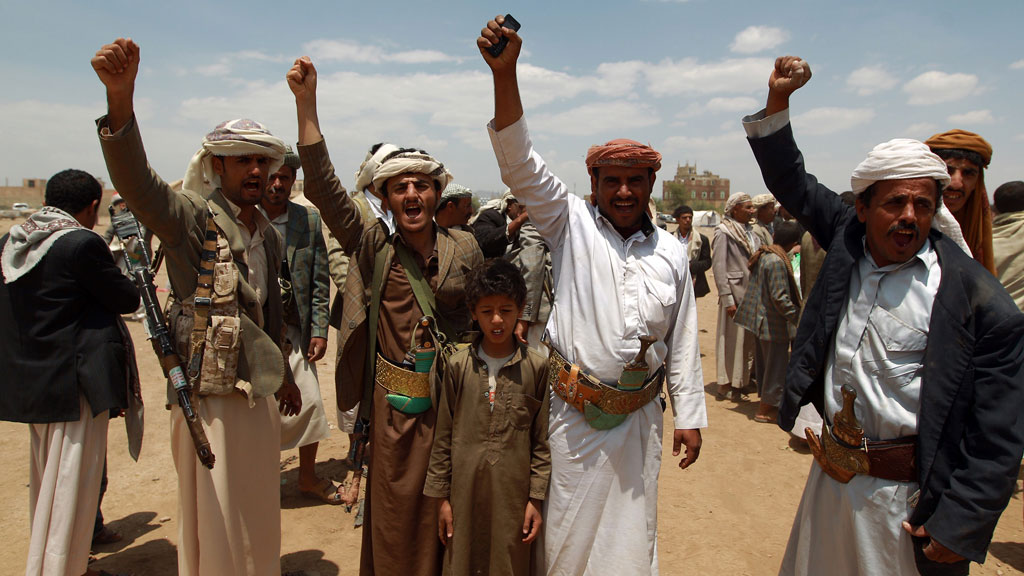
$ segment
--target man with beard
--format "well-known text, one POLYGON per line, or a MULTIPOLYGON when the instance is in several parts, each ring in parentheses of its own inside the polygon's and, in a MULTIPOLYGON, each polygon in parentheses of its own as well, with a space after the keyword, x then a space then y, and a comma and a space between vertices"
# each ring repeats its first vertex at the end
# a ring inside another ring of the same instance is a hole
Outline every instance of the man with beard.
POLYGON ((207 135, 188 167, 181 192, 176 192, 149 167, 134 112, 133 94, 140 61, 139 46, 131 40, 121 38, 102 47, 91 60, 93 69, 106 88, 108 113, 96 122, 110 178, 140 221, 162 241, 172 293, 168 319, 179 357, 188 365, 199 417, 217 461, 210 470, 199 461, 187 423, 169 380, 167 402, 171 407, 171 446, 178 478, 179 521, 178 570, 182 575, 276 575, 280 573, 280 413, 298 413, 302 397, 288 375, 279 342, 282 332, 282 306, 277 276, 283 252, 278 234, 257 208, 270 175, 282 165, 285 145, 254 120, 241 119, 224 122, 207 135))
POLYGON ((955 218, 970 249, 969 253, 991 273, 996 274, 993 258, 992 237, 992 217, 984 181, 984 171, 989 165, 992 155, 992 146, 978 134, 958 129, 931 136, 925 143, 935 153, 945 161, 951 180, 949 186, 943 191, 943 202, 955 218))
POLYGON ((302 397, 302 407, 298 415, 281 417, 281 450, 299 449, 298 488, 301 494, 331 504, 341 504, 341 496, 331 479, 317 477, 315 468, 318 443, 330 435, 321 395, 315 362, 324 356, 327 346, 330 289, 326 246, 317 211, 288 200, 300 166, 300 158, 288 147, 282 167, 270 176, 268 186, 263 195, 260 207, 284 241, 284 259, 282 263, 281 282, 285 330, 283 342, 289 365, 302 397))
POLYGON ((428 576, 440 573, 442 550, 437 534, 438 504, 423 494, 436 417, 436 387, 428 376, 403 364, 411 346, 423 342, 427 335, 420 323, 421 317, 431 316, 448 341, 457 341, 470 326, 472 320, 464 299, 467 274, 484 260, 471 233, 437 227, 432 220, 440 195, 452 178, 442 164, 421 150, 398 149, 382 158, 371 179, 394 218, 396 232, 392 234, 382 220, 366 218, 338 180, 319 126, 316 104, 317 71, 308 57, 301 57, 286 75, 289 86, 295 96, 299 127, 299 152, 305 174, 305 195, 320 211, 325 222, 351 261, 346 279, 336 369, 336 384, 340 410, 348 409, 361 401, 359 418, 369 424, 368 466, 370 471, 366 493, 360 571, 364 575, 428 576))
POLYGON ((718 389, 716 395, 720 399, 728 399, 731 394, 735 401, 746 398, 740 391, 748 384, 755 346, 754 338, 733 321, 738 306, 744 298, 750 275, 748 261, 759 246, 759 241, 754 234, 750 222, 755 212, 750 196, 744 193, 738 193, 730 196, 726 203, 724 220, 716 227, 712 243, 712 271, 718 291, 719 305, 716 341, 716 360, 718 389))
POLYGON ((821 431, 805 430, 815 457, 782 564, 780 574, 968 574, 969 561, 983 562, 998 518, 1013 493, 1024 446, 1024 420, 1018 416, 1024 397, 1024 317, 997 281, 951 239, 939 218, 943 188, 951 181, 945 162, 919 141, 899 138, 876 146, 850 177, 856 206, 845 206, 838 196, 806 172, 789 123, 789 96, 810 78, 810 67, 797 57, 778 58, 770 77, 766 109, 744 119, 744 126, 767 187, 813 235, 827 254, 819 277, 807 299, 793 347, 779 419, 780 426, 789 431, 802 404, 813 403, 825 419, 821 431))
POLYGON ((471 189, 453 182, 443 190, 434 218, 439 227, 452 228, 472 233, 473 229, 467 225, 473 213, 473 194, 471 189))
POLYGON ((775 198, 770 194, 760 194, 752 197, 752 205, 754 209, 754 219, 752 223, 753 232, 759 241, 759 245, 755 249, 765 246, 769 246, 773 243, 774 229, 774 222, 776 217, 777 211, 775 206, 776 202, 775 198))
POLYGON ((673 413, 673 457, 685 450, 678 467, 685 469, 697 460, 707 419, 697 337, 696 307, 686 254, 678 240, 654 225, 646 212, 662 156, 652 148, 632 140, 620 139, 589 148, 585 161, 592 180, 590 201, 574 195, 550 170, 534 148, 527 128, 515 70, 523 40, 498 17, 484 27, 476 43, 493 76, 496 113, 488 128, 503 179, 523 205, 551 251, 555 283, 554 306, 547 324, 552 388, 549 431, 551 478, 544 514, 546 523, 541 570, 549 574, 657 574, 657 497, 664 422, 663 405, 656 400, 665 382, 673 413), (503 37, 509 42, 497 58, 487 51, 503 37))

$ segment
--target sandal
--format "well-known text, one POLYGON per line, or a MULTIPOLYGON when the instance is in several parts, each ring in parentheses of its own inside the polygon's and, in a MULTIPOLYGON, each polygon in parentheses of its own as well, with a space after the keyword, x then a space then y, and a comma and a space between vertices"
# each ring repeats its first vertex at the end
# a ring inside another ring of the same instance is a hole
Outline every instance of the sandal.
POLYGON ((324 503, 332 505, 338 505, 342 504, 342 496, 338 491, 338 487, 330 480, 326 478, 321 478, 317 484, 314 490, 304 490, 300 489, 300 494, 309 498, 319 500, 324 503))
POLYGON ((773 424, 776 423, 776 418, 772 416, 763 414, 755 414, 754 421, 761 423, 773 424))

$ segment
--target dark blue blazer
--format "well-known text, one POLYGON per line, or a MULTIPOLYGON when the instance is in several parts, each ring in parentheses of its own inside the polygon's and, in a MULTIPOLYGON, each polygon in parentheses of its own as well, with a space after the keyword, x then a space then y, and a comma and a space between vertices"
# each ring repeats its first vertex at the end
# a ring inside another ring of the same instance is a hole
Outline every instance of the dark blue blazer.
MULTIPOLYGON (((943 272, 930 318, 928 342, 925 353, 918 424, 917 465, 921 494, 910 521, 914 525, 922 524, 936 540, 967 559, 982 563, 998 519, 1013 493, 1024 447, 1024 420, 1020 417, 1024 399, 1024 317, 997 279, 934 227, 929 234, 943 272)), ((791 356, 779 418, 780 428, 791 430, 801 405, 811 402, 823 413, 824 373, 828 350, 833 344, 839 317, 847 303, 851 274, 863 252, 864 225, 857 220, 856 211, 805 171, 803 158, 794 141, 790 124, 768 137, 748 140, 768 188, 828 252, 816 284, 807 298, 791 356)), ((915 540, 915 553, 921 574, 967 574, 968 561, 949 566, 928 561, 921 552, 922 542, 915 540)))
MULTIPOLYGON (((118 315, 134 312, 139 304, 139 293, 133 282, 124 276, 115 264, 107 246, 97 233, 83 229, 69 232, 56 240, 42 260, 29 272, 10 284, 0 281, 0 365, 4 373, 0 380, 0 420, 33 423, 76 421, 80 418, 79 395, 85 395, 94 416, 105 410, 127 407, 127 376, 126 349, 118 323, 118 315)), ((8 242, 9 234, 0 239, 0 250, 8 242)))

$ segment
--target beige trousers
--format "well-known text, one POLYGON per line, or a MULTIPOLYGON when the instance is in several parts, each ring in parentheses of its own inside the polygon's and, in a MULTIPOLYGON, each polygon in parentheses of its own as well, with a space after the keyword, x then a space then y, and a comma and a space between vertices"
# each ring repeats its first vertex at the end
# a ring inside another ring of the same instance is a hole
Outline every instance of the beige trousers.
POLYGON ((83 395, 80 399, 81 418, 77 421, 30 425, 31 448, 30 459, 30 542, 25 576, 79 576, 87 571, 88 559, 93 533, 106 446, 109 415, 106 411, 93 418, 91 408, 83 395))
POLYGON ((213 470, 207 469, 199 462, 183 414, 178 406, 171 407, 171 447, 178 478, 179 519, 178 568, 180 576, 265 576, 280 576, 281 515, 280 510, 280 417, 274 397, 256 399, 252 409, 242 394, 235 394, 203 397, 199 404, 199 413, 216 460, 213 470))

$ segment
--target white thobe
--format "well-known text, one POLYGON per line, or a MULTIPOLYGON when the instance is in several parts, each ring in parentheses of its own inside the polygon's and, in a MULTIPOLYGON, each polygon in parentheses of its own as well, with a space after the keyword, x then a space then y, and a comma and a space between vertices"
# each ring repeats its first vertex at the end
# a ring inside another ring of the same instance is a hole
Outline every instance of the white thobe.
MULTIPOLYGON (((616 383, 624 365, 635 357, 639 349, 638 336, 647 334, 659 338, 648 350, 646 360, 653 368, 665 363, 667 387, 676 429, 705 428, 707 420, 697 336, 696 308, 685 250, 673 236, 658 227, 623 238, 593 205, 574 195, 551 173, 533 147, 523 118, 497 133, 488 128, 504 181, 530 212, 530 218, 551 249, 555 286, 554 304, 547 325, 548 341, 565 357, 606 383, 616 383)), ((592 429, 581 414, 552 392, 549 423, 552 464, 550 487, 545 509, 544 563, 548 574, 658 574, 656 545, 657 479, 660 469, 663 420, 659 402, 651 402, 608 431, 592 429)))
MULTIPOLYGON (((848 385, 858 392, 854 410, 868 440, 884 440, 917 434, 923 359, 927 342, 932 307, 941 278, 941 268, 929 239, 911 260, 878 268, 864 244, 864 256, 859 259, 850 277, 849 298, 839 320, 835 338, 825 365, 825 413, 830 422, 842 407, 841 386, 848 385)), ((811 469, 779 574, 803 575, 917 574, 911 538, 900 525, 909 518, 913 508, 910 501, 919 488, 916 482, 905 483, 856 474, 848 484, 842 484, 825 474, 816 462, 811 469)), ((764 137, 788 124, 787 110, 765 118, 762 113, 745 119, 744 124, 749 137, 764 137)))

